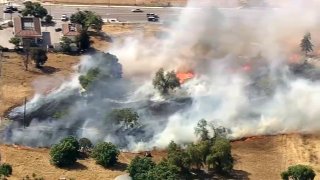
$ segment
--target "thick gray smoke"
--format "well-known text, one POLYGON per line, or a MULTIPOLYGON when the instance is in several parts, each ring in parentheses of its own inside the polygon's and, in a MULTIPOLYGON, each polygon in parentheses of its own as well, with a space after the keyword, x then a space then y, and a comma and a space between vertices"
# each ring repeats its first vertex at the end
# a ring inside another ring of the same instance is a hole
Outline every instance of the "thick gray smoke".
MULTIPOLYGON (((116 41, 109 52, 117 56, 122 66, 123 73, 121 79, 105 80, 95 83, 89 94, 80 93, 80 86, 77 80, 79 75, 75 75, 74 80, 64 84, 57 90, 47 95, 37 95, 28 105, 28 116, 31 121, 27 129, 17 128, 22 125, 13 124, 6 136, 7 141, 25 144, 47 146, 67 135, 75 135, 79 137, 86 137, 96 142, 100 140, 111 141, 131 150, 145 149, 155 147, 164 147, 172 140, 181 143, 195 141, 194 128, 198 121, 203 118, 218 126, 223 126, 231 130, 229 136, 235 138, 253 135, 299 132, 314 132, 320 129, 317 119, 320 115, 320 97, 319 70, 311 65, 301 64, 304 60, 299 54, 299 43, 305 32, 311 32, 315 46, 315 54, 317 54, 317 43, 320 19, 317 10, 320 4, 315 2, 291 1, 279 8, 229 9, 216 9, 207 5, 204 9, 193 8, 198 1, 190 1, 187 8, 183 10, 180 17, 166 32, 156 37, 146 38, 142 35, 128 37, 123 41, 116 41), (186 82, 170 99, 163 99, 152 87, 152 76, 161 66, 167 70, 186 71, 193 71, 196 77, 186 82), (129 130, 109 122, 105 115, 113 109, 127 107, 137 110, 140 116, 139 127, 129 130), (64 110, 69 113, 62 118, 48 118, 53 110, 64 110)), ((89 68, 98 67, 103 71, 110 71, 110 66, 103 64, 105 58, 97 55, 89 57, 84 57, 80 64, 80 73, 85 73, 89 68)), ((22 106, 10 113, 13 117, 22 112, 22 106)), ((118 64, 115 69, 120 70, 118 64)))

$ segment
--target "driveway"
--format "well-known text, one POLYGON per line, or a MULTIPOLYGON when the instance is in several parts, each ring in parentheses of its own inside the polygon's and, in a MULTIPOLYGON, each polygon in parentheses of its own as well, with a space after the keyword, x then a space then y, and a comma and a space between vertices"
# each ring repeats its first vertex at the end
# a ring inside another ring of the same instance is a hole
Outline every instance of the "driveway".
POLYGON ((9 27, 7 28, 2 29, 4 30, 0 30, 0 45, 4 47, 6 47, 10 49, 13 49, 14 47, 14 45, 10 43, 9 44, 9 40, 13 37, 14 37, 13 32, 13 28, 9 27))
POLYGON ((51 45, 59 43, 62 36, 62 32, 60 31, 61 32, 56 32, 55 29, 57 28, 61 28, 62 26, 62 22, 60 21, 54 21, 57 23, 53 26, 44 26, 41 28, 43 33, 44 43, 47 45, 51 45))

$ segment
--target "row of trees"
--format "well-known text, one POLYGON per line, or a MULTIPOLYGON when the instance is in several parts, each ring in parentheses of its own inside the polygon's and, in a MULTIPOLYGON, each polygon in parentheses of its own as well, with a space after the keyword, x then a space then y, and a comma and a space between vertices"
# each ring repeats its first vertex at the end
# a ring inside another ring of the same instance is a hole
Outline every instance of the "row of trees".
POLYGON ((135 180, 152 179, 186 179, 190 178, 192 170, 196 172, 206 167, 209 170, 221 173, 229 173, 233 167, 233 159, 231 155, 231 146, 229 141, 225 137, 225 128, 215 128, 212 126, 213 133, 211 137, 208 128, 208 124, 206 120, 200 120, 195 130, 195 132, 199 139, 196 143, 191 143, 183 148, 172 140, 167 149, 167 157, 162 160, 157 164, 154 163, 150 157, 137 157, 132 160, 128 168, 129 175, 135 180))
POLYGON ((107 142, 103 142, 97 143, 94 147, 89 139, 85 138, 80 139, 79 141, 73 137, 68 137, 63 139, 57 144, 53 145, 50 151, 51 160, 50 161, 52 164, 58 167, 66 167, 71 166, 75 164, 78 158, 80 158, 80 152, 88 154, 97 161, 96 163, 104 167, 110 167, 114 165, 117 161, 118 156, 120 152, 116 146, 111 143, 107 142), (93 150, 90 152, 91 148, 93 150))

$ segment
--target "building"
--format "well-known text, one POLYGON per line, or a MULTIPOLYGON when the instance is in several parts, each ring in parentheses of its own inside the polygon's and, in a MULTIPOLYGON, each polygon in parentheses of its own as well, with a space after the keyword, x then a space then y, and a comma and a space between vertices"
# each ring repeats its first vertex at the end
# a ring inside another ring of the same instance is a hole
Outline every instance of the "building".
POLYGON ((74 41, 79 34, 80 36, 81 29, 81 25, 79 24, 70 23, 68 24, 63 24, 62 27, 62 33, 64 37, 67 37, 74 41))
POLYGON ((38 45, 42 43, 42 42, 41 22, 39 18, 33 17, 15 17, 13 22, 14 28, 14 36, 20 38, 21 38, 22 45, 30 44, 31 46, 36 45, 38 45))

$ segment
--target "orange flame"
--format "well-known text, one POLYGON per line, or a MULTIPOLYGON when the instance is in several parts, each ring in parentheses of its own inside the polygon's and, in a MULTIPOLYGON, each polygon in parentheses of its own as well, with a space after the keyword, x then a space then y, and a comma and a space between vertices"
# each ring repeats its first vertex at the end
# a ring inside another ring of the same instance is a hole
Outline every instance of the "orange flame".
POLYGON ((194 77, 194 73, 192 72, 177 72, 176 75, 179 80, 180 84, 181 84, 187 81, 188 80, 193 78, 194 77))
POLYGON ((296 54, 291 55, 289 58, 289 62, 292 63, 296 63, 300 62, 302 58, 301 59, 301 55, 296 53, 296 54))

